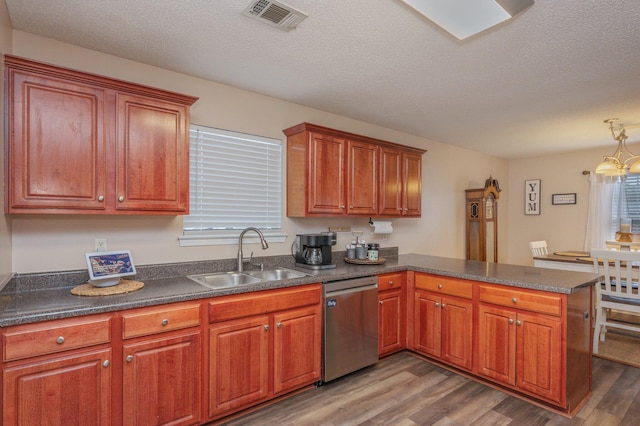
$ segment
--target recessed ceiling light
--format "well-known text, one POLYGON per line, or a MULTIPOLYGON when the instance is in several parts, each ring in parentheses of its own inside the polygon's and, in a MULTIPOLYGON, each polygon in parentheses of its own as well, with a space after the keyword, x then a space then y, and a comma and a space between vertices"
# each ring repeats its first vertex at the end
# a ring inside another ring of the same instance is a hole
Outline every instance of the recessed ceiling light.
POLYGON ((509 19, 532 5, 535 0, 400 0, 457 38, 461 40, 485 30, 509 19))

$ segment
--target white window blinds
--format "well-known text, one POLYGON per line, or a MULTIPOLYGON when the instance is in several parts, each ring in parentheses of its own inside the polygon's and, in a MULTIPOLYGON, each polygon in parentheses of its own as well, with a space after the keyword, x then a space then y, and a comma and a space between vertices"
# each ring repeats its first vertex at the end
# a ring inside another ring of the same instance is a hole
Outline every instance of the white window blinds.
POLYGON ((193 232, 209 232, 223 230, 240 230, 250 226, 265 230, 279 230, 282 226, 282 142, 279 140, 195 125, 190 126, 190 214, 184 218, 184 227, 185 234, 193 232))

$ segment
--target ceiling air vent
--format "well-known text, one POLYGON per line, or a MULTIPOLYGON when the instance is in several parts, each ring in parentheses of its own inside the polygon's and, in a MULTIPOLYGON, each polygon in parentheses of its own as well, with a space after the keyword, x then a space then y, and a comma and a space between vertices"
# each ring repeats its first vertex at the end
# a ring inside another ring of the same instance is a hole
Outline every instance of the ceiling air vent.
POLYGON ((260 21, 277 27, 285 31, 289 31, 293 29, 308 16, 290 6, 274 0, 258 0, 252 2, 242 13, 247 16, 251 17, 260 21))

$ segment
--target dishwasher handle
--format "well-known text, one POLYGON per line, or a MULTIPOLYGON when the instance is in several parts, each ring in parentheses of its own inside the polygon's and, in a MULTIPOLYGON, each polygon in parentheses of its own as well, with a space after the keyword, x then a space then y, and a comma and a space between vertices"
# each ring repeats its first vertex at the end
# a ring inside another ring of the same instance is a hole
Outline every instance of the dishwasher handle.
POLYGON ((354 287, 347 288, 334 291, 329 291, 325 293, 325 298, 338 296, 341 295, 372 290, 377 290, 379 284, 375 283, 370 285, 354 287))

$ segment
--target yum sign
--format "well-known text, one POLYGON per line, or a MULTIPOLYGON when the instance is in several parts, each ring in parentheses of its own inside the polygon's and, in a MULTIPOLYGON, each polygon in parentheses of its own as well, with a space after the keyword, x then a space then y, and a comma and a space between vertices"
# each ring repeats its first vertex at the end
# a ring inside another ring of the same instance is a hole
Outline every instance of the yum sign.
POLYGON ((540 179, 534 179, 532 180, 525 180, 525 215, 540 215, 540 179))

